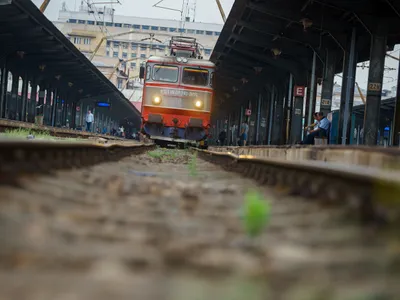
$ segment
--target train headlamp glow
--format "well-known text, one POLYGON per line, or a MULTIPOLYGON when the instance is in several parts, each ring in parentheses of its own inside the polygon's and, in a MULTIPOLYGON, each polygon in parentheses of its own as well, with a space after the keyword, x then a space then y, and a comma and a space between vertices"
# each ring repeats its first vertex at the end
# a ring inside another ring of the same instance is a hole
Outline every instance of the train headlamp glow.
POLYGON ((161 103, 161 97, 157 96, 153 98, 153 103, 158 105, 159 104, 161 103))
POLYGON ((186 62, 187 64, 188 60, 187 58, 183 58, 182 60, 185 64, 186 62))
POLYGON ((176 60, 179 62, 182 62, 182 58, 180 57, 179 56, 176 60))
POLYGON ((201 108, 203 106, 203 102, 200 100, 196 100, 195 103, 195 107, 197 108, 201 108))

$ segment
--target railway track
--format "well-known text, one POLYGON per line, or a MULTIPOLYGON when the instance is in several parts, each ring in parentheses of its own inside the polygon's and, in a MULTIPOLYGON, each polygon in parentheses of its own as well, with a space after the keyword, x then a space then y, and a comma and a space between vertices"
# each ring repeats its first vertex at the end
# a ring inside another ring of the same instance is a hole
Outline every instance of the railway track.
POLYGON ((39 132, 40 133, 47 133, 52 136, 56 137, 60 137, 67 138, 65 137, 86 139, 93 138, 104 138, 110 140, 118 140, 123 141, 123 139, 115 136, 98 134, 88 132, 84 131, 79 131, 70 129, 62 128, 58 128, 44 125, 40 126, 33 123, 24 122, 4 119, 0 119, 0 133, 8 130, 21 129, 25 129, 30 131, 33 133, 39 132))
POLYGON ((361 172, 313 164, 261 159, 198 150, 197 158, 192 151, 154 150, 154 145, 108 144, 27 142, 0 144, 1 170, 0 193, 0 299, 42 300, 65 299, 184 299, 319 300, 395 299, 399 295, 400 263, 399 235, 388 227, 362 226, 355 215, 366 221, 395 221, 395 214, 385 215, 387 208, 378 197, 358 196, 353 202, 359 205, 348 205, 355 196, 349 191, 350 183, 361 190, 378 178, 384 182, 395 183, 379 172, 361 177, 356 174, 361 172), (258 190, 272 207, 271 223, 256 240, 247 237, 241 222, 240 211, 248 188, 258 190), (328 181, 336 186, 335 193, 327 192, 325 186, 328 181), (311 188, 310 181, 299 181, 303 177, 322 183, 311 188), (359 201, 369 204, 363 208, 359 201), (193 160, 197 164, 193 174, 193 160), (9 178, 15 179, 10 185, 9 178))

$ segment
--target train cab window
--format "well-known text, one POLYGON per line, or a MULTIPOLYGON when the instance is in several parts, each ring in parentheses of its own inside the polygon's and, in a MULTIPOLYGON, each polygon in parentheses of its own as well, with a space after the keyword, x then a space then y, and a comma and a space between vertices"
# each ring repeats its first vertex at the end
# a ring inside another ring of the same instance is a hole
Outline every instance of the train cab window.
POLYGON ((174 82, 174 83, 178 81, 178 67, 174 66, 159 65, 155 65, 154 67, 153 74, 153 80, 157 81, 166 82, 174 82))
POLYGON ((208 85, 208 81, 209 75, 208 70, 203 69, 191 68, 185 68, 183 69, 182 82, 183 84, 201 86, 206 86, 208 85))

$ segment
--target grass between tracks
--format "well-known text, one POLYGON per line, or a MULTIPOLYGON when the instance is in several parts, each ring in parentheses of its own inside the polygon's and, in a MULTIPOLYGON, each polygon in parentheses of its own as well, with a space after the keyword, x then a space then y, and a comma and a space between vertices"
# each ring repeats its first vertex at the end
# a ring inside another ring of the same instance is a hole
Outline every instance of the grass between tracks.
POLYGON ((35 140, 58 140, 77 141, 82 141, 82 139, 76 138, 60 138, 49 135, 51 134, 47 131, 36 131, 38 130, 33 131, 29 129, 19 128, 18 129, 6 130, 5 132, 1 133, 0 134, 1 137, 12 138, 17 138, 26 139, 30 137, 35 140))

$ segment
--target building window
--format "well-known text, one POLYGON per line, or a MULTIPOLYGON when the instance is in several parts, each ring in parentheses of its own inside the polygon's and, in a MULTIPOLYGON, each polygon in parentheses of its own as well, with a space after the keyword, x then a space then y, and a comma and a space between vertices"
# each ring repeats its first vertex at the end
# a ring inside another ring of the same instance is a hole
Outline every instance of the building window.
POLYGON ((190 34, 195 34, 195 30, 191 29, 187 29, 187 33, 190 34))
POLYGON ((132 53, 131 56, 131 58, 136 58, 137 56, 137 54, 136 53, 132 53))
POLYGON ((119 47, 120 43, 116 41, 113 42, 114 47, 119 47))
POLYGON ((125 58, 126 59, 128 55, 126 52, 123 52, 122 54, 122 58, 125 58))
POLYGON ((124 49, 128 49, 128 43, 122 43, 123 50, 124 49))
POLYGON ((145 30, 149 30, 150 28, 150 26, 144 25, 142 25, 142 29, 145 30))
POLYGON ((179 31, 181 33, 185 33, 186 30, 182 28, 180 28, 179 31))
POLYGON ((211 49, 205 49, 205 55, 211 55, 211 49))
POLYGON ((198 30, 197 29, 196 34, 203 35, 204 35, 204 31, 200 30, 198 30))
POLYGON ((134 43, 131 44, 131 49, 133 50, 137 50, 138 45, 134 43))
POLYGON ((104 26, 104 22, 100 21, 98 21, 97 20, 96 25, 100 26, 104 26))
POLYGON ((211 31, 206 31, 206 35, 213 35, 213 32, 211 31))
POLYGON ((145 45, 143 45, 139 48, 143 51, 146 51, 147 50, 147 46, 145 45))
POLYGON ((84 38, 84 40, 83 40, 85 45, 90 45, 91 43, 91 38, 84 38))
POLYGON ((119 53, 116 51, 113 52, 113 57, 116 57, 117 58, 119 53))
POLYGON ((107 22, 105 23, 107 27, 112 27, 113 25, 113 23, 111 22, 107 22))
POLYGON ((108 48, 111 44, 111 41, 107 41, 106 45, 107 45, 108 48))
POLYGON ((95 25, 95 22, 93 21, 87 21, 87 24, 91 25, 95 25))
POLYGON ((75 19, 69 19, 69 23, 77 23, 77 20, 75 19))
POLYGON ((175 32, 178 30, 175 28, 169 28, 169 31, 171 32, 175 32))
POLYGON ((74 44, 81 44, 82 39, 79 37, 74 37, 74 44))
POLYGON ((168 28, 166 27, 160 27, 160 31, 168 31, 168 28))
POLYGON ((110 51, 108 49, 106 52, 106 56, 109 57, 110 55, 110 51))
POLYGON ((122 29, 122 23, 115 23, 114 26, 117 27, 121 27, 122 29))
POLYGON ((136 67, 136 62, 131 62, 130 67, 132 68, 130 69, 135 69, 136 67))
POLYGON ((215 32, 215 34, 214 32, 215 36, 220 36, 220 32, 215 32))
POLYGON ((140 57, 142 58, 146 58, 146 54, 141 54, 140 57))
POLYGON ((154 31, 158 31, 159 29, 159 27, 155 26, 151 26, 151 30, 154 31))
POLYGON ((86 24, 86 21, 84 20, 78 20, 78 24, 86 24))
POLYGON ((123 24, 123 27, 126 28, 131 28, 131 25, 129 24, 123 24))
POLYGON ((139 25, 133 25, 133 28, 135 29, 139 29, 142 27, 139 25))
POLYGON ((160 45, 157 47, 161 50, 165 50, 165 46, 164 45, 160 45))

